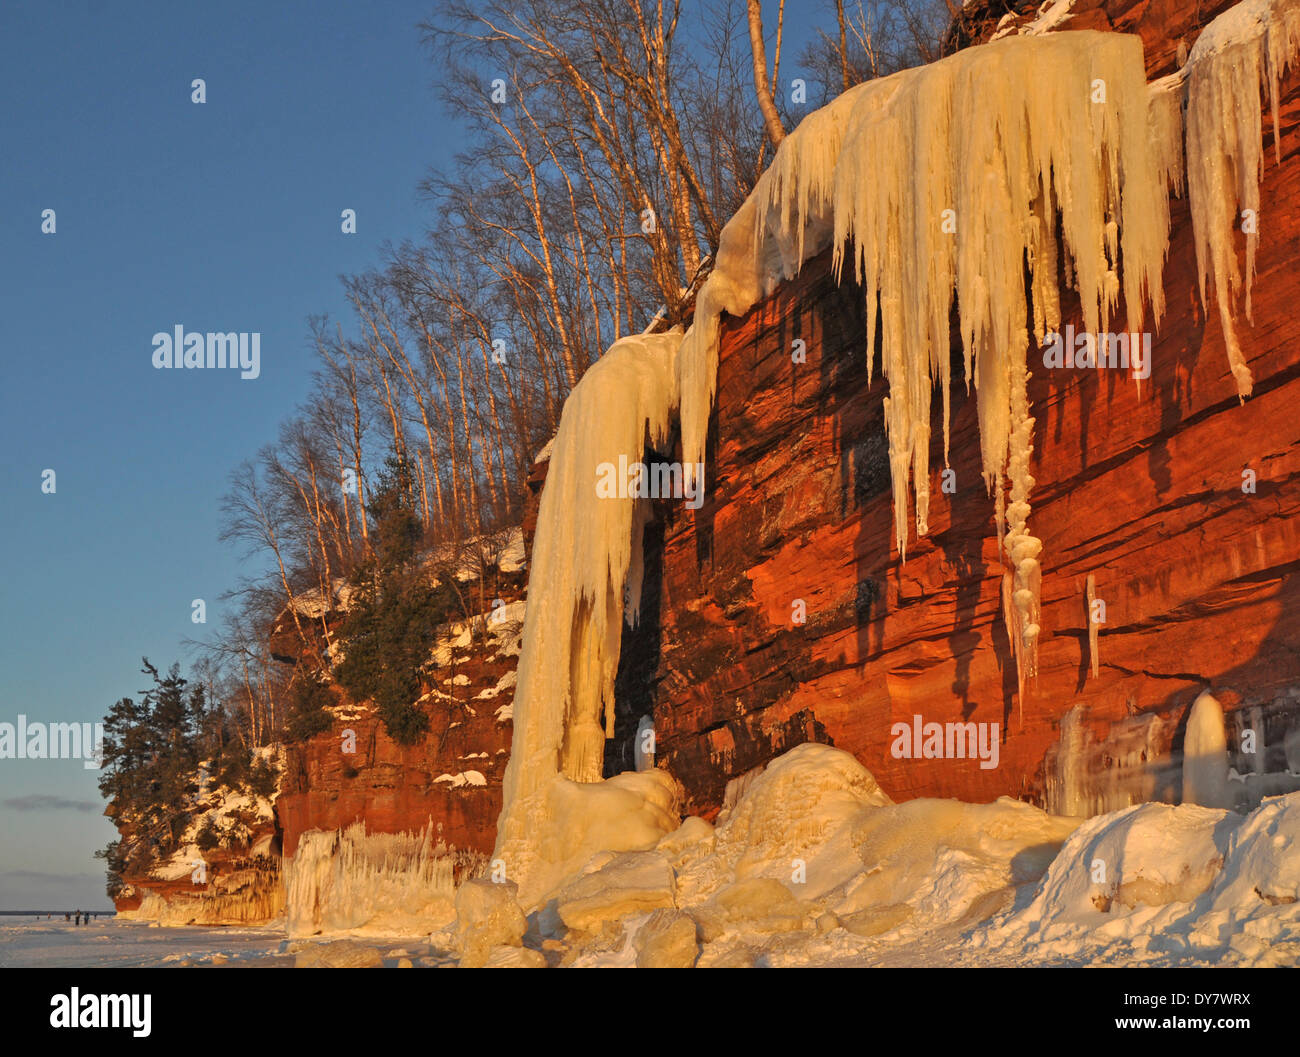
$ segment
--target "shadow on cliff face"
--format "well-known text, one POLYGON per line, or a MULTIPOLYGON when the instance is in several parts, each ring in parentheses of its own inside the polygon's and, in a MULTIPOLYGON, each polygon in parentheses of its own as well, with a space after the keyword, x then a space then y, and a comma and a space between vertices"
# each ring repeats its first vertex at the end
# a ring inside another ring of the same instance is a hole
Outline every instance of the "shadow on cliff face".
MULTIPOLYGON (((1161 332, 1153 336, 1152 385, 1161 410, 1160 431, 1148 451, 1148 473, 1158 496, 1163 497, 1172 484, 1171 461, 1167 441, 1177 430, 1192 399, 1191 383, 1204 340, 1205 317, 1196 282, 1196 264, 1192 241, 1192 227, 1186 194, 1170 200, 1170 248, 1165 267, 1167 306, 1161 332)), ((1146 326, 1154 326, 1149 318, 1146 326)))
MULTIPOLYGON (((1295 647, 1300 616, 1300 559, 1227 581, 1222 587, 1277 580, 1278 587, 1269 600, 1279 608, 1276 619, 1251 656, 1218 671, 1210 664, 1198 671, 1180 673, 1181 686, 1141 713, 1109 722, 1100 738, 1090 734, 1078 745, 1057 744, 1056 752, 1074 753, 1073 770, 1083 777, 1072 790, 1063 790, 1101 812, 1148 800, 1174 804, 1183 802, 1182 765, 1187 726, 1192 704, 1206 689, 1223 704, 1230 764, 1246 781, 1228 783, 1241 804, 1256 805, 1260 795, 1273 795, 1300 787, 1300 780, 1285 773, 1296 771, 1294 756, 1300 756, 1300 698, 1293 696, 1300 681, 1300 651, 1295 647), (1257 752, 1244 752, 1242 733, 1247 728, 1254 730, 1257 752), (1166 731, 1153 738, 1149 730, 1151 724, 1166 731)), ((1240 606, 1246 619, 1260 600, 1246 595, 1240 606)), ((1063 781, 1059 755, 1054 766, 1057 783, 1063 781)), ((1063 805, 1048 803, 1049 809, 1060 810, 1063 805)), ((1088 723, 1086 710, 1079 718, 1088 723)))
MULTIPOLYGON (((891 477, 883 408, 875 391, 888 384, 877 370, 870 387, 867 383, 868 357, 879 358, 881 328, 878 323, 874 350, 865 349, 866 315, 865 290, 846 274, 820 316, 820 387, 827 400, 832 432, 832 449, 838 459, 840 491, 838 516, 841 520, 856 519, 855 550, 855 588, 850 602, 856 634, 856 661, 861 666, 883 650, 892 523, 890 504, 891 477)), ((871 308, 879 320, 878 305, 871 308)))
MULTIPOLYGON (((654 518, 645 526, 642 542, 643 574, 638 621, 635 626, 623 625, 621 646, 615 682, 615 710, 614 737, 606 740, 603 773, 606 778, 635 768, 635 744, 639 723, 644 716, 653 717, 656 684, 661 652, 661 606, 663 581, 664 505, 673 500, 655 502, 654 518)), ((646 451, 646 461, 665 461, 662 456, 646 451)))
MULTIPOLYGON (((864 291, 846 277, 839 295, 857 308, 851 313, 834 297, 822 318, 822 389, 830 398, 834 448, 840 460, 840 520, 855 519, 856 589, 852 602, 857 633, 857 662, 864 667, 883 652, 890 577, 901 578, 902 567, 891 544, 894 536, 892 486, 883 402, 888 383, 877 368, 870 388, 866 383, 864 291)), ((977 614, 988 566, 983 554, 987 535, 994 530, 990 520, 992 504, 983 485, 974 400, 963 384, 965 369, 956 303, 952 307, 949 351, 952 377, 950 420, 955 441, 949 453, 957 488, 944 490, 944 456, 942 444, 943 393, 937 382, 932 393, 931 418, 934 430, 930 470, 932 521, 948 516, 947 527, 928 536, 924 544, 913 537, 908 545, 916 549, 932 546, 941 550, 951 584, 934 586, 954 591, 954 623, 947 640, 956 666, 950 687, 965 719, 981 704, 970 698, 971 665, 984 636, 976 628, 977 614), (963 444, 957 434, 964 427, 975 443, 963 444)), ((992 622, 993 645, 1002 671, 1001 709, 1005 727, 1019 683, 1008 637, 999 619, 992 622)), ((877 303, 876 341, 871 354, 880 365, 883 331, 877 303)), ((908 533, 913 533, 914 508, 908 508, 908 533)))

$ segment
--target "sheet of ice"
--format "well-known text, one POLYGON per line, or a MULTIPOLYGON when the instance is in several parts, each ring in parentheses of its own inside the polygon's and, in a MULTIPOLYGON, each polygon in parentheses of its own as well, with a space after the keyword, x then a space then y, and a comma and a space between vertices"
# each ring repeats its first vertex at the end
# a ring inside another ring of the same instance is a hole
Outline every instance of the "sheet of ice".
POLYGON ((210 966, 257 966, 292 965, 292 956, 281 953, 285 936, 280 926, 203 928, 199 927, 159 928, 142 921, 134 921, 107 914, 82 926, 63 921, 61 913, 57 920, 10 916, 0 917, 0 968, 111 968, 210 966))

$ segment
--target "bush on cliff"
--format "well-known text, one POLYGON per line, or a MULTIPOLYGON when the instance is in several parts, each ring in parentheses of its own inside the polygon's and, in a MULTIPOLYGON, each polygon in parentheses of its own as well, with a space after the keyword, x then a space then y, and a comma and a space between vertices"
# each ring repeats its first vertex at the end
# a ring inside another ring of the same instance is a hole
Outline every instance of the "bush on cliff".
POLYGON ((332 717, 325 707, 335 703, 334 696, 326 684, 315 678, 304 675, 296 680, 290 696, 289 714, 285 728, 286 740, 292 742, 306 741, 317 734, 329 729, 332 724, 332 717))
POLYGON ((369 510, 375 521, 375 557, 359 566, 353 578, 355 599, 341 630, 344 656, 334 670, 335 678, 355 700, 374 700, 388 734, 401 744, 414 744, 428 731, 429 718, 418 705, 437 626, 464 612, 452 578, 433 579, 417 558, 421 525, 414 509, 409 466, 398 456, 390 455, 374 489, 369 510))

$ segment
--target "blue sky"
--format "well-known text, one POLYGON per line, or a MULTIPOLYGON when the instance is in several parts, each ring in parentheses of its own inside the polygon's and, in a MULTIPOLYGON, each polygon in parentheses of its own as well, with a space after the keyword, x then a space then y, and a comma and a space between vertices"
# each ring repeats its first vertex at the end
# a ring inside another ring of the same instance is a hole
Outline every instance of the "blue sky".
MULTIPOLYGON (((312 365, 306 318, 315 313, 343 314, 337 276, 376 264, 381 243, 417 235, 426 224, 416 185, 430 167, 449 164, 458 136, 442 120, 416 26, 431 10, 424 3, 172 3, 132 4, 31 2, 0 8, 0 106, 4 161, 0 169, 0 346, 3 350, 0 414, 0 556, 0 721, 80 722, 100 718, 114 699, 142 688, 141 654, 160 666, 182 659, 182 640, 204 630, 190 623, 191 599, 207 600, 209 628, 220 620, 219 595, 239 579, 239 554, 218 541, 219 503, 229 470, 268 441, 306 392, 312 365), (152 369, 152 335, 180 324, 192 329, 261 332, 261 378, 242 381, 236 373, 152 369), (357 211, 357 235, 341 233, 340 211, 357 211), (192 79, 206 80, 207 103, 191 103, 192 79), (56 210, 56 234, 41 234, 41 214, 56 210), (56 470, 56 494, 41 493, 41 473, 56 470)), ((76 761, 0 760, 0 908, 104 906, 102 864, 89 855, 114 837, 91 772, 76 761)))
MULTIPOLYGON (((143 689, 142 654, 161 668, 188 659, 181 642, 205 630, 190 623, 191 599, 205 599, 209 628, 221 625, 220 595, 241 577, 240 553, 219 541, 219 505, 230 470, 274 437, 279 424, 306 395, 313 366, 306 320, 314 314, 346 315, 337 277, 377 264, 382 243, 420 235, 427 222, 417 182, 464 147, 457 129, 444 121, 416 26, 433 10, 424 0, 365 5, 332 0, 285 2, 51 3, 38 0, 0 7, 0 291, 0 495, 0 721, 88 722, 100 719, 114 700, 143 689), (261 376, 241 381, 237 372, 161 371, 151 367, 152 336, 180 324, 189 329, 261 333, 261 376), (340 212, 356 209, 358 234, 342 234, 340 212), (190 101, 195 77, 206 82, 206 103, 190 101), (40 490, 45 469, 56 471, 56 493, 40 490), (45 209, 55 210, 56 233, 40 231, 45 209)), ((92 771, 77 761, 0 760, 0 909, 105 907, 102 864, 91 853, 113 839, 92 771)), ((788 11, 789 56, 805 37, 788 11)))

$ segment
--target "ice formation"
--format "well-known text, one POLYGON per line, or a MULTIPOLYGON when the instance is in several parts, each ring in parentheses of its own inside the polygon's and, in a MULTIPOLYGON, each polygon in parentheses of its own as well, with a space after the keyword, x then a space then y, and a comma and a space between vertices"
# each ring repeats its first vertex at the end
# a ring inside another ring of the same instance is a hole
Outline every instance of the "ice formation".
POLYGON ((920 799, 894 805, 869 772, 849 754, 824 744, 804 743, 734 785, 716 828, 698 818, 689 818, 648 852, 596 857, 560 891, 553 915, 538 916, 543 933, 572 946, 573 965, 623 965, 635 962, 634 936, 654 912, 678 915, 695 924, 704 946, 699 965, 725 964, 734 955, 762 951, 766 959, 784 952, 791 963, 825 961, 818 945, 825 942, 857 953, 874 943, 902 945, 939 934, 950 936, 1012 905, 1016 887, 1036 883, 1080 820, 1052 818, 1033 806, 1005 799, 992 804, 965 804, 951 800, 920 799), (592 943, 599 931, 615 937, 613 944, 592 943))
MULTIPOLYGON (((679 905, 714 902, 732 887, 759 879, 782 882, 798 897, 869 933, 943 926, 956 922, 972 907, 1015 884, 1037 879, 1079 820, 1054 819, 1035 807, 1004 798, 990 805, 924 798, 894 805, 869 772, 849 754, 826 745, 806 743, 781 756, 740 789, 735 804, 721 815, 712 841, 689 841, 677 855, 679 905)), ((660 845, 663 849, 675 845, 675 834, 660 845)), ((733 905, 730 917, 743 917, 733 905)))
POLYGON ((1112 815, 1099 816, 1086 823, 1065 846, 1047 874, 1035 904, 1030 907, 1027 916, 1037 917, 1040 928, 1049 929, 1054 923, 1070 920, 1095 921, 1096 914, 1194 900, 1209 889, 1222 864, 1228 838, 1241 820, 1239 816, 1194 805, 1173 806, 1159 803, 1145 803, 1112 815))
MULTIPOLYGON (((618 341, 572 392, 553 443, 530 576, 530 600, 514 708, 515 729, 496 850, 518 882, 525 907, 547 888, 530 871, 558 879, 563 865, 591 845, 581 819, 557 817, 557 810, 600 805, 591 823, 618 833, 618 812, 634 822, 619 837, 619 850, 641 849, 672 813, 671 779, 645 787, 599 798, 604 739, 612 728, 612 693, 624 616, 636 613, 644 509, 633 499, 596 499, 595 466, 666 443, 678 408, 687 488, 703 461, 716 387, 720 315, 742 315, 815 254, 833 246, 837 271, 849 264, 867 292, 869 384, 879 337, 898 552, 905 558, 911 495, 918 534, 928 532, 931 398, 936 381, 942 391, 945 462, 949 443, 950 323, 955 309, 968 385, 975 384, 984 481, 994 496, 999 541, 1008 558, 1003 601, 1021 683, 1036 672, 1042 544, 1029 528, 1034 423, 1027 395, 1030 344, 1060 323, 1061 279, 1079 295, 1086 332, 1104 333, 1123 295, 1129 333, 1141 331, 1146 313, 1161 319, 1170 189, 1181 190, 1185 155, 1200 256, 1213 266, 1219 291, 1231 280, 1231 204, 1221 205, 1231 168, 1247 202, 1253 186, 1248 139, 1262 75, 1273 90, 1300 37, 1294 3, 1247 0, 1207 29, 1183 72, 1148 87, 1140 39, 1116 33, 1070 32, 1011 38, 972 48, 935 63, 857 86, 800 122, 722 234, 713 271, 698 293, 693 324, 685 334, 645 335, 618 341), (1188 98, 1187 151, 1182 141, 1183 92, 1188 98), (1251 60, 1244 74, 1233 65, 1240 54, 1251 60)), ((1244 363, 1233 338, 1228 352, 1240 385, 1244 363)), ((1254 258, 1254 241, 1248 247, 1247 289, 1254 258)))
POLYGON ((1190 709, 1184 738, 1182 802, 1216 808, 1229 808, 1233 806, 1228 789, 1229 761, 1223 711, 1218 701, 1208 691, 1200 694, 1190 709))
POLYGON ((192 891, 173 889, 161 894, 141 885, 141 904, 136 910, 118 910, 117 916, 126 920, 155 922, 162 926, 263 924, 277 918, 285 909, 284 889, 275 875, 260 875, 251 870, 222 871, 205 885, 192 891))
POLYGON ((1300 836, 1300 794, 1269 799, 1244 818, 1229 811, 1189 805, 1144 804, 1089 819, 1062 848, 1029 904, 978 928, 963 940, 975 958, 988 963, 1003 956, 1023 965, 1027 955, 1037 961, 1084 963, 1294 965, 1296 944, 1300 937, 1300 860, 1293 851, 1300 836))
POLYGON ((1100 622, 1094 608, 1097 600, 1096 593, 1095 574, 1090 572, 1086 580, 1086 593, 1090 670, 1092 678, 1097 679, 1100 674, 1099 640, 1100 622))
POLYGON ((450 854, 434 840, 432 824, 419 833, 367 834, 364 823, 357 823, 342 831, 309 830, 301 835, 295 854, 284 860, 283 871, 286 895, 287 929, 290 936, 308 936, 323 932, 366 930, 390 934, 424 932, 432 925, 445 924, 454 918, 456 868, 468 870, 478 865, 463 853, 450 854))
POLYGON ((548 855, 564 863, 586 845, 580 833, 571 839, 547 826, 576 825, 588 812, 627 812, 625 832, 620 839, 615 822, 608 827, 615 842, 650 841, 676 825, 673 783, 664 772, 644 771, 637 787, 600 789, 586 797, 577 785, 601 783, 605 740, 613 731, 613 691, 625 615, 638 608, 637 583, 629 574, 639 564, 641 516, 636 498, 597 497, 597 469, 603 462, 638 461, 647 445, 666 448, 678 403, 676 356, 683 335, 673 332, 620 339, 586 373, 565 404, 541 500, 532 555, 526 625, 513 706, 513 746, 504 778, 504 804, 498 827, 497 857, 505 860, 525 905, 541 891, 539 877, 555 871, 546 865, 548 855))
MULTIPOLYGON (((867 383, 872 378, 878 315, 882 370, 890 385, 886 406, 897 547, 906 556, 909 493, 915 492, 917 534, 928 532, 931 393, 937 380, 943 397, 945 462, 948 448, 950 314, 957 308, 968 385, 976 385, 985 483, 997 497, 998 529, 1013 577, 1010 598, 1021 677, 1035 672, 1041 542, 1028 531, 1033 424, 1027 394, 1030 312, 1037 341, 1059 323, 1058 257, 1079 293, 1087 331, 1103 333, 1123 291, 1130 331, 1139 331, 1148 303, 1158 319, 1164 307, 1161 280, 1168 233, 1169 137, 1154 140, 1141 44, 1137 37, 1086 32, 1000 41, 857 87, 808 118, 785 140, 748 201, 723 232, 716 268, 698 298, 695 320, 679 354, 684 462, 701 462, 716 380, 719 313, 742 313, 813 254, 833 245, 837 271, 850 262, 867 295, 867 383)), ((1167 112, 1153 120, 1165 132, 1167 112)))
POLYGON ((1211 274, 1231 370, 1242 399, 1250 394, 1253 382, 1237 336, 1234 305, 1244 291, 1246 319, 1253 320, 1251 297, 1260 220, 1259 182, 1263 165, 1260 84, 1268 84, 1276 159, 1281 162, 1278 110, 1279 81, 1300 54, 1300 5, 1293 0, 1244 0, 1217 17, 1198 37, 1188 60, 1186 134, 1187 179, 1195 239, 1202 302, 1206 304, 1207 279, 1211 274), (1233 234, 1239 220, 1246 235, 1245 275, 1238 266, 1233 234))
MULTIPOLYGON (((654 915, 693 923, 701 966, 735 963, 772 965, 1109 962, 1290 964, 1300 939, 1300 862, 1293 849, 1300 836, 1300 793, 1269 800, 1249 815, 1195 805, 1141 804, 1090 819, 1056 817, 1007 797, 986 805, 925 798, 894 804, 855 758, 829 745, 803 743, 735 784, 716 827, 692 817, 644 852, 592 854, 556 887, 556 898, 534 918, 542 939, 558 940, 567 965, 635 965, 637 934, 654 915)), ((470 913, 457 926, 463 935, 474 928, 470 913)), ((698 954, 689 944, 682 958, 688 965, 698 954)))

